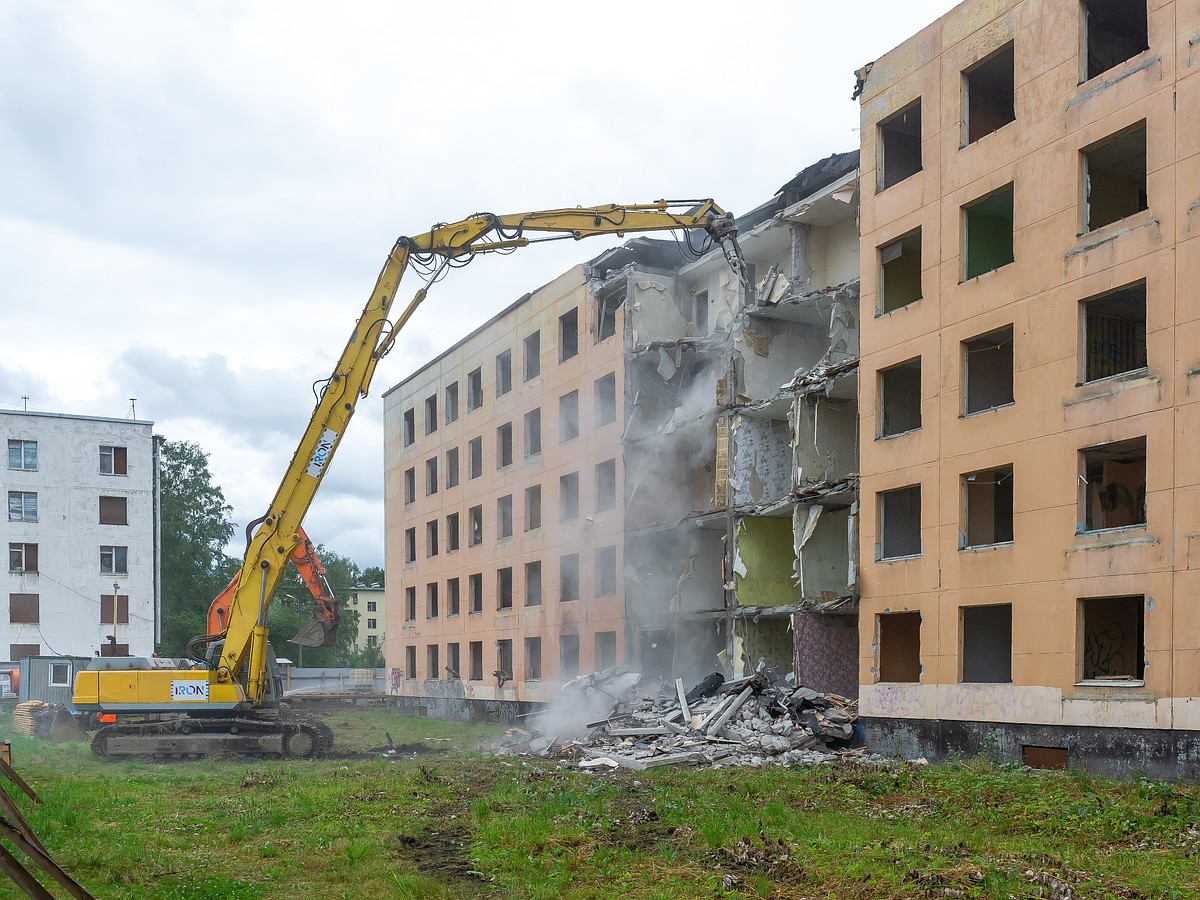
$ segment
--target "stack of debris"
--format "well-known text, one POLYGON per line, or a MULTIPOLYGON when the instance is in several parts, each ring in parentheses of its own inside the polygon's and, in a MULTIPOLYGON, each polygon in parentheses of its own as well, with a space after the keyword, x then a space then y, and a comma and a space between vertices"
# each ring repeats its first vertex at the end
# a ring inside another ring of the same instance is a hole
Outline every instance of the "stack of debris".
POLYGON ((563 687, 566 711, 555 708, 528 718, 535 730, 511 729, 500 753, 529 753, 572 761, 581 768, 622 767, 640 770, 671 765, 751 765, 829 762, 838 753, 854 753, 857 701, 792 685, 766 671, 728 682, 716 672, 686 693, 681 678, 671 686, 644 683, 640 674, 619 667, 572 680, 563 687), (599 714, 593 721, 580 720, 579 712, 599 714))

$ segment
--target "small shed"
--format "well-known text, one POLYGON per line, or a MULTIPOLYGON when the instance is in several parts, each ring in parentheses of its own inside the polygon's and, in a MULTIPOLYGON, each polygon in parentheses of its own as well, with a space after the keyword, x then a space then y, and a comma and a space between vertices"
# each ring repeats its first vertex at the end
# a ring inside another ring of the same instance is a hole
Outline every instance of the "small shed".
POLYGON ((74 712, 72 701, 75 673, 88 667, 89 657, 59 656, 30 656, 20 659, 19 701, 39 700, 48 703, 59 703, 74 712))

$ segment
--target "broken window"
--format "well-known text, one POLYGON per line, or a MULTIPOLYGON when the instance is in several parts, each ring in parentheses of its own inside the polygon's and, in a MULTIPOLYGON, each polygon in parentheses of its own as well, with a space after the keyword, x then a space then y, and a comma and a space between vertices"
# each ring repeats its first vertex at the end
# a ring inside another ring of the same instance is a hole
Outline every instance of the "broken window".
POLYGON ((114 624, 114 612, 116 619, 116 624, 129 624, 129 595, 112 594, 100 595, 99 601, 100 607, 100 624, 114 624))
POLYGON ((961 643, 961 681, 965 683, 1012 683, 1012 607, 1010 603, 993 605, 962 607, 960 611, 961 643))
POLYGON ((128 574, 128 548, 124 546, 115 546, 101 545, 100 550, 100 574, 108 574, 123 575, 128 574))
POLYGON ((1079 600, 1080 630, 1083 645, 1078 649, 1081 680, 1140 680, 1144 678, 1145 659, 1144 636, 1144 615, 1145 597, 1136 596, 1089 598, 1079 600))
POLYGON ((613 630, 595 633, 595 650, 596 670, 601 670, 613 667, 617 664, 616 641, 616 634, 613 630))
POLYGON ((415 468, 408 468, 404 474, 404 498, 406 505, 415 502, 415 468))
POLYGON ((1082 305, 1084 355, 1083 380, 1088 382, 1146 368, 1148 364, 1146 336, 1146 283, 1142 281, 1084 301, 1082 305))
POLYGON ((961 548, 972 548, 1013 542, 1013 466, 1008 466, 962 475, 965 524, 960 536, 961 548))
POLYGON ((470 613, 475 614, 481 613, 483 608, 483 577, 482 573, 473 573, 468 578, 470 613))
POLYGON ((883 613, 877 616, 878 640, 878 681, 883 682, 919 682, 921 673, 920 652, 920 636, 921 614, 916 612, 883 613))
POLYGON ((455 512, 447 515, 446 520, 446 546, 447 552, 457 551, 460 546, 460 538, 459 534, 460 524, 459 513, 455 512))
POLYGON ((437 582, 427 583, 427 606, 426 615, 427 619, 435 619, 439 617, 439 586, 437 582))
POLYGON ((1146 524, 1146 478, 1147 466, 1146 437, 1141 437, 1081 451, 1083 473, 1083 531, 1093 531, 1146 524))
POLYGON ((438 427, 438 396, 435 394, 426 398, 425 403, 425 429, 427 435, 436 432, 438 427))
POLYGON ((427 679, 432 680, 439 680, 440 676, 439 653, 439 647, 435 644, 429 644, 427 647, 427 679))
POLYGON ((512 423, 505 423, 497 428, 497 468, 500 469, 511 465, 513 461, 512 430, 512 423))
POLYGON ((447 580, 446 586, 447 616, 457 616, 460 614, 461 592, 460 578, 455 577, 447 580))
POLYGON ((616 465, 615 458, 601 462, 595 466, 595 511, 599 512, 615 508, 616 504, 616 465))
POLYGON ((525 680, 540 680, 542 676, 541 637, 526 637, 524 641, 525 659, 525 680))
POLYGON ((34 522, 38 521, 38 497, 36 492, 20 491, 8 491, 8 521, 15 521, 34 522))
POLYGON ((888 437, 916 430, 921 427, 921 358, 917 357, 879 372, 879 437, 888 437))
POLYGON ((406 447, 412 445, 415 441, 415 410, 411 408, 404 412, 403 417, 403 445, 406 447))
POLYGON ((512 639, 504 639, 496 641, 497 651, 497 670, 494 674, 499 678, 501 687, 504 682, 513 680, 512 639))
POLYGON ((461 680, 461 671, 460 644, 456 642, 451 642, 447 644, 447 654, 446 667, 448 679, 455 680, 461 680))
POLYGON ((560 442, 565 442, 578 437, 580 433, 579 428, 579 400, 578 391, 573 391, 560 397, 560 442))
POLYGON ((415 679, 418 677, 416 665, 416 645, 407 645, 405 648, 405 674, 407 679, 415 679))
POLYGON ((112 497, 100 496, 99 501, 99 524, 128 525, 127 502, 127 497, 112 497))
POLYGON ((579 650, 580 644, 578 635, 564 634, 559 636, 560 678, 565 680, 577 676, 580 671, 580 665, 579 650))
POLYGON ((533 561, 525 563, 525 606, 542 606, 542 566, 540 561, 533 561))
POLYGON ((468 444, 469 458, 469 478, 473 479, 481 477, 483 468, 482 461, 483 457, 482 442, 482 437, 477 437, 470 440, 468 444))
POLYGON ((501 396, 511 391, 512 387, 512 366, 511 351, 506 350, 496 356, 496 396, 501 396))
POLYGON ((405 621, 414 621, 416 618, 416 586, 408 586, 405 590, 405 621))
POLYGON ((578 355, 578 308, 573 308, 559 317, 560 354, 559 358, 561 363, 578 355))
POLYGON ((459 451, 457 446, 446 451, 446 488, 453 488, 459 484, 459 451))
POLYGON ((426 537, 426 553, 427 557, 434 557, 438 555, 438 545, 439 541, 438 528, 439 524, 437 520, 428 521, 426 528, 427 532, 426 537))
POLYGON ((532 485, 525 490, 525 531, 532 531, 541 527, 541 485, 532 485))
POLYGON ((580 572, 579 557, 578 553, 573 553, 560 556, 560 583, 559 600, 563 602, 575 601, 579 599, 580 572))
POLYGON ((1148 49, 1148 25, 1146 0, 1084 0, 1082 7, 1086 54, 1081 81, 1089 80, 1148 49))
POLYGON ((1083 231, 1092 231, 1148 208, 1146 141, 1146 124, 1144 120, 1135 126, 1111 136, 1083 150, 1084 197, 1083 231))
POLYGON ((541 453, 541 421, 540 408, 531 411, 524 416, 524 456, 528 458, 541 453))
POLYGON ((126 475, 128 470, 127 461, 127 448, 119 446, 99 446, 99 458, 100 474, 107 475, 126 475))
POLYGON ((482 505, 477 505, 468 509, 468 523, 469 529, 468 546, 476 546, 482 543, 483 524, 482 513, 482 505))
POLYGON ((615 296, 607 294, 597 298, 596 344, 614 336, 616 331, 616 311, 622 301, 619 295, 615 296))
POLYGON ((29 573, 38 572, 38 543, 9 543, 9 572, 29 573))
POLYGON ((1014 345, 1013 328, 1011 325, 967 341, 963 342, 964 390, 964 414, 971 414, 1008 405, 1014 403, 1014 345))
POLYGON ((513 537, 513 510, 512 495, 505 495, 497 499, 497 540, 513 537))
POLYGON ((483 645, 481 641, 469 642, 469 679, 473 681, 481 681, 483 678, 483 645))
POLYGON ((40 620, 40 595, 35 593, 10 593, 10 624, 38 624, 40 620))
POLYGON ((436 457, 432 457, 426 461, 426 494, 431 495, 436 494, 438 490, 438 462, 436 457))
POLYGON ((921 103, 919 99, 910 105, 879 123, 878 128, 879 166, 881 175, 880 190, 886 189, 922 170, 921 145, 921 103))
POLYGON ((595 597, 615 595, 617 591, 617 556, 615 546, 598 548, 595 552, 595 597))
POLYGON ((523 367, 524 381, 528 382, 540 375, 540 329, 525 338, 523 344, 523 367))
POLYGON ((564 522, 579 518, 579 474, 575 472, 560 476, 560 522, 564 522))
POLYGON ((615 374, 611 373, 594 381, 595 421, 598 428, 616 421, 616 391, 615 374))
POLYGON ((513 605, 513 571, 511 567, 502 567, 497 570, 497 608, 502 610, 505 609, 511 609, 513 605))
POLYGON ((480 408, 483 404, 483 398, 482 375, 481 369, 478 368, 467 374, 467 411, 469 412, 480 408))
POLYGON ((37 442, 32 440, 10 440, 8 442, 8 468, 17 470, 36 471, 38 467, 37 450, 37 442))
POLYGON ((1014 259, 1014 186, 1010 183, 1002 188, 974 201, 963 207, 964 253, 964 280, 968 280, 1012 263, 1014 259))
POLYGON ((922 253, 921 230, 917 230, 879 248, 880 271, 879 314, 890 313, 922 299, 922 253))
POLYGON ((445 402, 444 419, 446 424, 450 424, 458 419, 459 390, 459 385, 456 380, 445 388, 445 402))
POLYGON ((1011 42, 963 72, 963 96, 965 135, 965 143, 970 144, 1015 120, 1014 92, 1015 74, 1015 45, 1011 42))
POLYGON ((919 484, 877 494, 879 509, 879 545, 876 558, 887 559, 914 556, 921 554, 921 490, 919 484))

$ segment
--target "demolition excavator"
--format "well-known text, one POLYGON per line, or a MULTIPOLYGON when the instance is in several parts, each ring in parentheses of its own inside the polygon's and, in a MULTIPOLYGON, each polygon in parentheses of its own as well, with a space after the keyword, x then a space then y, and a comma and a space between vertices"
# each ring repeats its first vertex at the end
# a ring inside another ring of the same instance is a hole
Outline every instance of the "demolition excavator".
MULTIPOLYGON (((463 266, 481 254, 508 252, 535 242, 654 231, 678 231, 693 254, 707 251, 707 241, 720 246, 739 278, 742 271, 735 219, 710 200, 663 201, 647 204, 567 208, 509 215, 479 214, 458 222, 437 224, 422 234, 397 239, 330 378, 314 386, 317 404, 266 513, 246 526, 247 547, 238 573, 211 606, 206 633, 189 642, 184 660, 99 657, 75 678, 73 702, 77 712, 120 718, 95 733, 92 752, 107 759, 130 756, 183 757, 228 754, 297 757, 317 756, 332 748, 333 734, 323 723, 282 714, 272 650, 268 642, 267 612, 287 559, 305 559, 307 542, 301 524, 328 469, 359 401, 366 397, 376 369, 433 285, 450 268, 463 266), (390 315, 402 277, 410 267, 424 275, 424 283, 394 322, 390 315), (698 247, 692 241, 701 230, 707 235, 698 247)), ((315 593, 321 615, 301 634, 326 646, 333 645, 337 624, 336 603, 315 593)))

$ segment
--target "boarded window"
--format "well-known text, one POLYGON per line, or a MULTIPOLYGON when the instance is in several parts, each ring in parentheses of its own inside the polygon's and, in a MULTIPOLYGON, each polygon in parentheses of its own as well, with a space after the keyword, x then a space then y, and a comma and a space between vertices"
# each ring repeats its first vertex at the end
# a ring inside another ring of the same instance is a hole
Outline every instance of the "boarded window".
POLYGON ((461 585, 459 577, 447 579, 446 591, 447 616, 456 616, 460 615, 461 599, 461 585))
POLYGON ((7 441, 8 459, 8 468, 20 470, 35 471, 38 467, 38 450, 36 441, 28 440, 11 439, 7 441))
POLYGON ((107 475, 127 475, 127 448, 119 446, 99 446, 100 473, 107 475))
POLYGON ((540 680, 542 676, 542 650, 540 637, 526 637, 524 641, 525 659, 525 680, 540 680))
POLYGON ((609 596, 617 593, 617 556, 615 546, 598 548, 595 552, 595 596, 609 596))
POLYGON ((24 572, 31 573, 38 572, 38 543, 9 543, 9 572, 24 572))
POLYGON ((100 653, 101 657, 129 657, 129 645, 126 643, 117 643, 110 638, 106 643, 101 646, 100 653))
POLYGON ((560 521, 564 522, 576 519, 579 515, 579 474, 575 472, 560 476, 560 521))
POLYGON ((36 492, 20 491, 9 491, 8 496, 8 521, 15 521, 34 522, 38 521, 38 496, 36 492))
POLYGON ((615 374, 610 374, 598 379, 594 383, 595 417, 596 426, 601 427, 616 421, 616 385, 615 374))
POLYGON ((540 561, 533 561, 525 563, 525 606, 542 606, 542 567, 540 561))
POLYGON ((541 422, 540 409, 535 409, 524 415, 524 456, 528 458, 541 453, 541 422))
POLYGON ((1146 122, 1142 121, 1133 127, 1109 137, 1083 150, 1085 201, 1083 218, 1085 231, 1095 230, 1148 208, 1146 143, 1147 137, 1146 122))
POLYGON ((601 670, 613 667, 617 664, 616 633, 611 631, 595 633, 595 669, 601 670))
POLYGON ((533 485, 525 490, 525 531, 532 531, 541 527, 541 485, 533 485))
POLYGON ((1081 81, 1093 78, 1148 49, 1148 25, 1146 0, 1084 0, 1083 8, 1086 55, 1081 81))
POLYGON ((512 351, 506 350, 496 356, 496 393, 498 397, 508 393, 512 388, 512 351))
POLYGON ((922 267, 922 247, 921 230, 917 229, 897 240, 882 246, 878 249, 880 266, 880 288, 879 313, 890 313, 920 300, 923 296, 921 279, 922 267))
POLYGON ((40 648, 40 644, 34 643, 32 644, 10 644, 9 660, 15 662, 27 657, 41 656, 40 648))
POLYGON ((962 343, 965 393, 964 402, 964 413, 971 414, 1004 406, 1014 403, 1014 341, 1013 328, 1011 325, 962 343))
POLYGON ((1079 600, 1080 630, 1083 643, 1079 650, 1081 678, 1085 680, 1141 680, 1144 676, 1145 659, 1144 638, 1144 596, 1089 598, 1079 600))
POLYGON ((595 508, 597 512, 613 509, 616 505, 616 459, 603 461, 595 466, 595 508))
POLYGON ((559 317, 560 362, 573 358, 578 354, 578 308, 573 308, 559 317))
POLYGON ((511 567, 502 567, 497 570, 497 609, 511 609, 513 605, 513 571, 511 567))
POLYGON ((967 683, 1012 683, 1012 604, 964 607, 960 608, 961 644, 962 648, 961 667, 961 681, 967 683))
POLYGON ((883 370, 879 371, 879 437, 888 437, 916 430, 921 427, 921 358, 917 357, 883 370))
POLYGON ((483 468, 482 462, 483 458, 482 443, 482 437, 477 437, 470 440, 468 445, 469 455, 469 479, 475 479, 481 477, 483 468))
POLYGON ((878 680, 882 682, 919 682, 921 673, 920 652, 920 633, 921 615, 915 611, 877 615, 878 639, 878 680))
POLYGON ((478 368, 467 374, 467 408, 468 412, 478 409, 483 405, 483 398, 482 375, 481 369, 478 368))
POLYGON ((506 423, 497 428, 497 468, 503 468, 511 465, 513 461, 512 423, 506 423))
POLYGON ((579 398, 577 390, 560 397, 559 423, 560 427, 560 441, 565 442, 578 437, 580 433, 579 414, 579 398))
POLYGON ((1147 454, 1145 436, 1081 451, 1084 480, 1083 487, 1083 531, 1091 531, 1141 525, 1146 523, 1146 488, 1147 454))
POLYGON ((1013 470, 1010 466, 966 474, 962 479, 964 499, 964 527, 960 535, 960 547, 971 548, 1013 542, 1013 470))
POLYGON ((540 375, 540 357, 541 353, 540 340, 540 331, 536 331, 524 339, 523 346, 523 369, 524 381, 528 382, 540 375))
POLYGON ((559 581, 560 585, 559 592, 559 599, 562 603, 579 600, 580 590, 580 562, 578 553, 573 553, 560 556, 559 581))
POLYGON ((427 647, 427 680, 440 680, 439 648, 438 644, 429 644, 427 647))
POLYGON ((513 533, 513 506, 512 495, 505 495, 497 499, 497 539, 511 538, 513 533))
POLYGON ((113 624, 114 606, 116 610, 117 619, 116 624, 129 624, 129 596, 120 594, 116 595, 109 594, 100 596, 100 624, 113 624))
POLYGON ((564 634, 559 636, 559 652, 560 676, 564 679, 571 679, 580 673, 579 636, 574 634, 564 634))
POLYGON ((1015 120, 1015 97, 1014 84, 1015 57, 1014 44, 1009 43, 963 72, 965 132, 965 143, 972 143, 1015 120))
POLYGON ((99 524, 128 525, 127 504, 127 497, 100 496, 99 501, 99 524))
POLYGON ((470 605, 469 612, 473 614, 477 614, 482 612, 483 604, 483 578, 482 573, 473 573, 468 578, 469 600, 470 605))
POLYGON ((36 624, 40 622, 40 604, 39 593, 10 593, 10 623, 17 624, 36 624))
POLYGON ((920 99, 879 123, 878 130, 880 161, 880 190, 885 189, 921 171, 922 167, 921 144, 921 104, 920 99))
POLYGON ((964 279, 969 280, 1014 262, 1014 187, 1010 184, 963 207, 964 249, 964 279))
POLYGON ((1082 307, 1084 355, 1083 380, 1088 382, 1146 368, 1148 364, 1146 305, 1147 300, 1146 283, 1142 281, 1084 301, 1082 307))
POLYGON ((919 484, 894 490, 878 493, 880 541, 878 558, 885 559, 919 555, 921 551, 921 493, 919 484))
POLYGON ((128 574, 128 548, 124 546, 109 546, 101 545, 100 550, 100 574, 128 574))
POLYGON ((474 641, 469 643, 468 647, 469 651, 469 679, 473 681, 481 681, 483 678, 483 646, 481 641, 474 641))
POLYGON ((444 419, 446 424, 450 424, 458 419, 459 411, 459 385, 456 380, 445 388, 445 400, 444 419))

